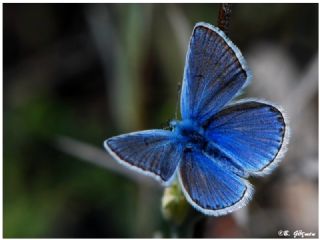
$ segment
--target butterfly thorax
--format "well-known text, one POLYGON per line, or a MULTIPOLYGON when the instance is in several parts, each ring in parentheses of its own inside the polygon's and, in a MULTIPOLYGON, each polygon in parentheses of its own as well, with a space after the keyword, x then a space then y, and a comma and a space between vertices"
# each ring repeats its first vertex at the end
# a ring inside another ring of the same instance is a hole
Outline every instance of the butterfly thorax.
POLYGON ((172 131, 180 138, 187 148, 191 148, 196 147, 202 149, 206 148, 206 147, 208 143, 207 139, 204 136, 204 130, 201 126, 197 125, 194 121, 190 120, 186 120, 178 121, 175 120, 170 122, 171 128, 172 126, 172 131))

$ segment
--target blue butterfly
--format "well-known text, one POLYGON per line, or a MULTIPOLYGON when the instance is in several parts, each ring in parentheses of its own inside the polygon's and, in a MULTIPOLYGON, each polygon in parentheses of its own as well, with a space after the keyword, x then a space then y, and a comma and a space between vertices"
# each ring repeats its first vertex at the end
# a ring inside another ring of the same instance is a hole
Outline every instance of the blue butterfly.
POLYGON ((247 179, 250 176, 262 176, 270 173, 279 163, 285 153, 289 134, 286 118, 282 110, 278 107, 265 101, 250 99, 231 102, 252 79, 252 75, 240 51, 220 29, 209 24, 200 22, 196 24, 193 30, 187 54, 182 87, 180 104, 182 121, 175 120, 170 122, 173 131, 158 129, 135 132, 109 138, 104 142, 104 146, 112 156, 122 164, 132 169, 155 178, 164 185, 169 185, 177 174, 184 194, 189 203, 204 214, 218 216, 229 213, 244 206, 251 200, 253 193, 253 188, 247 179))

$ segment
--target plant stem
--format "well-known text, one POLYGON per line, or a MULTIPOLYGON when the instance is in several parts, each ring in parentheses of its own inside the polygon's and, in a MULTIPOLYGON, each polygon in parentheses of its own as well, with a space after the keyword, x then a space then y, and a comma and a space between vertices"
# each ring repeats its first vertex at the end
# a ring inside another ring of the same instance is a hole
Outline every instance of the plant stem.
POLYGON ((218 19, 218 27, 223 31, 224 31, 227 36, 229 35, 229 29, 230 21, 232 10, 232 4, 226 3, 222 3, 220 6, 219 10, 218 19))

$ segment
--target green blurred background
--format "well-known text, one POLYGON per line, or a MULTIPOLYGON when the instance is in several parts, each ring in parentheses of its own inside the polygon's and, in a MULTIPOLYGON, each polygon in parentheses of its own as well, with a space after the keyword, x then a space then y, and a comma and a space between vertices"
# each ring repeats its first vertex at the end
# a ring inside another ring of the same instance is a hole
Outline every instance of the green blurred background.
MULTIPOLYGON (((160 207, 163 190, 151 180, 137 176, 117 165, 104 151, 101 143, 108 137, 130 131, 152 128, 160 128, 166 125, 167 120, 174 118, 178 91, 178 83, 181 82, 187 44, 194 24, 200 20, 216 24, 220 4, 3 4, 3 65, 4 133, 3 178, 4 182, 3 199, 3 234, 7 238, 36 237, 169 237, 170 224, 162 219, 160 207)), ((205 218, 196 227, 193 237, 278 237, 278 230, 284 229, 318 233, 318 25, 318 4, 234 4, 229 36, 244 54, 254 74, 254 79, 244 96, 265 98, 283 106, 289 115, 292 135, 287 156, 279 168, 272 175, 262 179, 250 179, 256 185, 256 194, 248 207, 228 216, 216 218, 205 218)))

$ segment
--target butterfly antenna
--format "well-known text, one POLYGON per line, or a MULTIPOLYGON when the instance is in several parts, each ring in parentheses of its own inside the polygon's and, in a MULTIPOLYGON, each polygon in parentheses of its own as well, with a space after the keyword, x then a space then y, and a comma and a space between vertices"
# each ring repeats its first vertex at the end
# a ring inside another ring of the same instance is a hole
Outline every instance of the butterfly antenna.
POLYGON ((178 89, 177 93, 178 92, 176 105, 175 114, 175 119, 178 119, 178 112, 179 102, 181 94, 181 84, 179 81, 178 86, 178 87, 177 91, 178 89))

